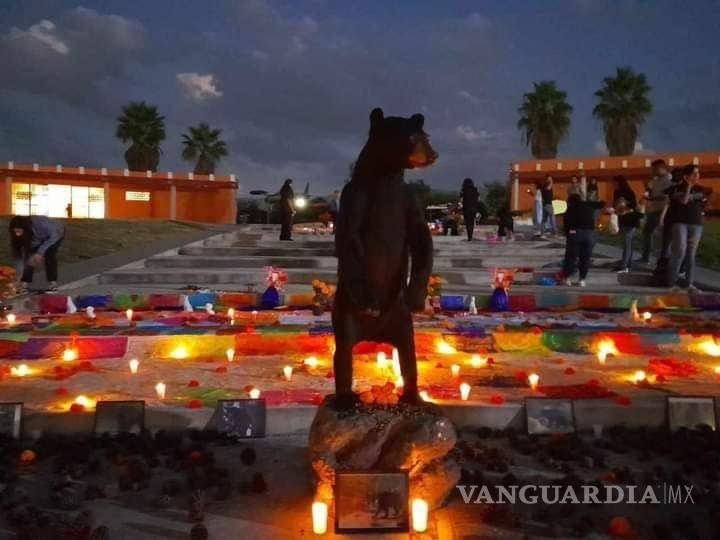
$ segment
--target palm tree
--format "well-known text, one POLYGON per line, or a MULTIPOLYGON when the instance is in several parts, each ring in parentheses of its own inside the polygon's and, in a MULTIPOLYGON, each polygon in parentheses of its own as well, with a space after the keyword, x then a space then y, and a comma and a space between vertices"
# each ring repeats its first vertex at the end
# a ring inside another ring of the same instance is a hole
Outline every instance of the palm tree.
POLYGON ((184 160, 189 161, 197 160, 194 171, 195 174, 213 174, 215 171, 215 167, 221 157, 229 155, 226 143, 220 139, 221 130, 212 130, 207 123, 201 123, 196 127, 189 127, 189 133, 183 134, 183 147, 182 156, 184 160))
POLYGON ((143 102, 131 102, 122 109, 122 114, 117 120, 116 136, 125 143, 131 142, 130 146, 125 153, 125 159, 129 169, 135 171, 156 171, 158 166, 161 152, 160 145, 166 138, 164 117, 159 115, 157 107, 143 102))
POLYGON ((556 157, 559 142, 568 134, 570 123, 570 118, 573 108, 567 101, 567 94, 557 88, 555 81, 542 81, 533 84, 534 88, 532 92, 524 94, 522 104, 519 108, 520 119, 517 124, 518 129, 524 131, 524 142, 531 147, 531 152, 534 157, 539 159, 556 157))
POLYGON ((593 115, 603 121, 606 145, 611 156, 628 155, 633 154, 640 127, 652 110, 652 104, 647 96, 651 89, 644 74, 635 72, 629 67, 617 68, 615 77, 606 77, 603 81, 603 86, 594 94, 599 101, 593 110, 593 115))

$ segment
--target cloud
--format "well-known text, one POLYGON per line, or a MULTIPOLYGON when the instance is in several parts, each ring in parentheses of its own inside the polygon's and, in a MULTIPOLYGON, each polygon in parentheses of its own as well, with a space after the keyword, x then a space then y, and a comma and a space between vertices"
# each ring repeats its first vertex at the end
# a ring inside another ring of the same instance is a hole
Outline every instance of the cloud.
POLYGON ((180 73, 176 75, 177 80, 187 97, 197 101, 205 101, 209 99, 222 97, 223 93, 217 87, 217 80, 214 74, 210 74, 202 75, 198 73, 193 72, 189 73, 180 73))
POLYGON ((29 40, 35 40, 45 45, 58 54, 67 55, 70 51, 68 45, 57 36, 56 29, 56 25, 50 20, 44 19, 32 26, 26 31, 16 28, 11 29, 9 35, 9 39, 18 41, 29 40))
POLYGON ((478 105, 480 103, 480 99, 468 91, 466 90, 460 90, 458 93, 458 97, 474 105, 478 105))
POLYGON ((486 130, 477 131, 468 125, 459 125, 455 128, 455 132, 458 137, 467 142, 474 142, 479 141, 484 142, 493 140, 496 136, 486 130))

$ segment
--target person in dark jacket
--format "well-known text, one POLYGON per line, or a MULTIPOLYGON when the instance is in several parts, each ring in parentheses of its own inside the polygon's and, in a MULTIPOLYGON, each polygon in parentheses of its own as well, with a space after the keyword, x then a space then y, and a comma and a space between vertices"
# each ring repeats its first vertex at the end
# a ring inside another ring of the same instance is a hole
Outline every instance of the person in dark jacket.
POLYGON ((634 209, 637 207, 637 198, 629 183, 625 177, 621 175, 617 175, 613 179, 615 186, 613 197, 613 206, 616 206, 621 199, 623 199, 629 208, 634 209))
POLYGON ((503 240, 514 240, 514 224, 513 213, 510 209, 510 205, 508 201, 504 201, 497 210, 498 228, 498 237, 503 240))
POLYGON ((279 240, 291 241, 293 221, 293 218, 295 214, 294 201, 295 198, 293 190, 291 186, 292 182, 292 179, 286 179, 279 192, 280 196, 280 212, 281 230, 279 240))
POLYGON ((462 185, 461 192, 461 198, 462 208, 468 241, 472 241, 473 235, 479 204, 479 193, 472 179, 468 178, 465 178, 462 185))
POLYGON ((9 232, 11 248, 14 257, 17 274, 21 276, 18 292, 23 293, 32 282, 35 268, 44 264, 48 289, 53 290, 57 288, 58 272, 58 263, 57 254, 65 234, 65 226, 61 223, 43 216, 14 216, 9 222, 9 232))
POLYGON ((579 269, 579 286, 585 287, 595 241, 595 217, 600 209, 604 208, 605 203, 601 201, 583 201, 580 194, 571 194, 567 201, 568 205, 564 220, 564 226, 566 237, 566 249, 562 272, 565 284, 569 286, 573 284, 571 279, 576 270, 579 269))
MULTIPOLYGON (((669 198, 668 198, 659 218, 659 222, 658 227, 661 231, 660 247, 660 253, 653 274, 655 285, 662 287, 669 287, 672 285, 669 280, 671 279, 670 273, 668 269, 670 258, 670 248, 672 236, 672 226, 675 220, 674 214, 676 209, 675 204, 671 210, 669 198)), ((676 167, 671 172, 671 182, 670 187, 665 190, 666 199, 672 193, 677 185, 683 181, 683 167, 676 167)))
POLYGON ((632 207, 622 196, 616 201, 615 210, 618 216, 619 233, 623 241, 623 247, 622 258, 618 266, 618 273, 628 273, 631 267, 634 247, 633 244, 636 232, 640 227, 641 222, 644 217, 644 212, 632 207))

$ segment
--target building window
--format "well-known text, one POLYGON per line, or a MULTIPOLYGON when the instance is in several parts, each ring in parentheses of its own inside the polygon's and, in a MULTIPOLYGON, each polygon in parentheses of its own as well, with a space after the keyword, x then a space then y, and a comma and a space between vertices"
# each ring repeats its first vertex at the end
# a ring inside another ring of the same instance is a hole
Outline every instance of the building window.
POLYGON ((13 183, 11 188, 12 196, 12 210, 15 215, 42 215, 63 218, 69 217, 80 218, 105 218, 105 211, 104 188, 96 187, 61 185, 52 184, 48 185, 13 183))
POLYGON ((138 191, 125 191, 125 201, 139 201, 146 202, 150 201, 150 192, 138 191))

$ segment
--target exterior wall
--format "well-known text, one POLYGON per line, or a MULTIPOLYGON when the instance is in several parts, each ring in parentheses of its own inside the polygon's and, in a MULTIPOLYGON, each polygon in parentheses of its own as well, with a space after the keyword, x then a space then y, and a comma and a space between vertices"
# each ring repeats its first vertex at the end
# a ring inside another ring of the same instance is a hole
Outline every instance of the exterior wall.
POLYGON ((236 201, 237 185, 234 176, 217 177, 197 176, 186 173, 177 175, 163 172, 143 173, 97 169, 50 167, 41 167, 37 165, 19 165, 11 163, 0 164, 0 213, 7 215, 12 213, 11 183, 42 184, 52 184, 104 188, 105 198, 105 217, 119 219, 170 219, 173 205, 171 194, 175 194, 175 219, 181 220, 222 223, 234 223, 236 216, 236 201), (127 191, 150 192, 150 201, 125 200, 127 191))
POLYGON ((528 193, 528 188, 532 192, 533 184, 544 179, 548 173, 553 177, 556 198, 562 199, 566 197, 571 177, 584 172, 588 178, 595 176, 598 180, 600 199, 608 202, 612 200, 613 189, 612 177, 616 175, 625 175, 639 199, 645 189, 645 184, 652 176, 650 164, 656 159, 664 159, 670 169, 692 163, 699 165, 703 185, 713 188, 713 194, 708 205, 710 210, 720 210, 720 152, 707 152, 703 153, 668 153, 652 155, 607 157, 600 156, 518 161, 510 164, 508 186, 512 193, 511 200, 515 210, 530 210, 534 203, 533 195, 528 193))

